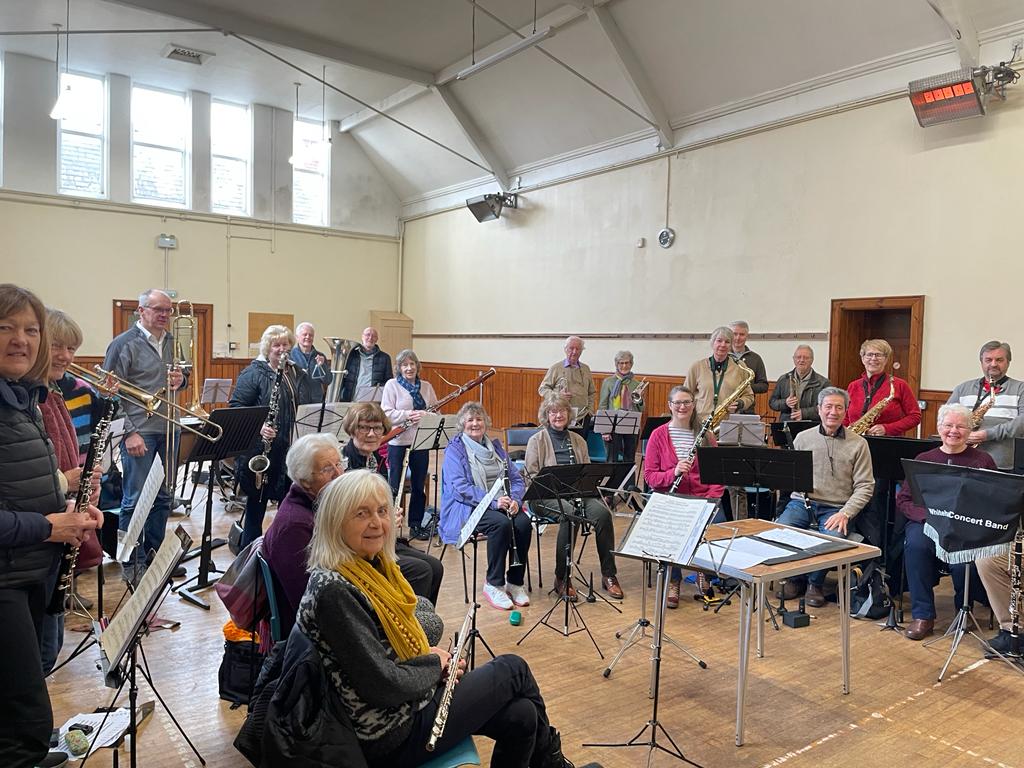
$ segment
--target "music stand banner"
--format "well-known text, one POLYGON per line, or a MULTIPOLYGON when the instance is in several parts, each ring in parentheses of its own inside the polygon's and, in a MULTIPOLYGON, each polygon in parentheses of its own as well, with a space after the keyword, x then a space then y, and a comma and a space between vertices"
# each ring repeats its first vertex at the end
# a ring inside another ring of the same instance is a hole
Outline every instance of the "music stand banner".
POLYGON ((968 563, 980 558, 1006 554, 1015 535, 1024 505, 1024 478, 996 471, 910 460, 904 460, 904 467, 916 502, 928 511, 923 531, 935 542, 937 556, 945 562, 955 564, 968 563))

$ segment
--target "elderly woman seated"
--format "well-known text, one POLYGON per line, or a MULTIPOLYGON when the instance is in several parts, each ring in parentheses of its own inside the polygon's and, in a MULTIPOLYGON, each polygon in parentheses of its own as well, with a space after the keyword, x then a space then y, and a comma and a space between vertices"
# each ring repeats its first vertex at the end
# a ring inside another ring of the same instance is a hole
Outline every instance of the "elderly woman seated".
POLYGON ((457 413, 460 435, 450 442, 445 452, 442 474, 442 506, 439 524, 441 539, 450 545, 458 541, 460 530, 499 477, 508 483, 490 503, 474 530, 487 536, 487 572, 483 596, 493 607, 503 610, 529 605, 529 597, 523 584, 531 533, 531 522, 522 509, 524 483, 518 468, 510 461, 500 442, 487 437, 490 419, 480 402, 467 402, 457 413), (508 565, 512 551, 518 562, 514 565, 508 565))
MULTIPOLYGON (((907 521, 904 531, 904 552, 907 581, 910 590, 912 619, 904 633, 907 638, 918 641, 932 634, 936 615, 934 596, 934 587, 938 580, 938 563, 934 542, 924 532, 926 510, 914 503, 909 483, 904 483, 897 496, 897 507, 907 521)), ((917 455, 916 460, 995 470, 997 465, 989 454, 967 444, 966 440, 971 431, 971 412, 964 405, 946 404, 939 409, 937 420, 942 446, 917 455)), ((950 566, 957 607, 963 604, 963 591, 965 571, 971 564, 960 564, 950 566)), ((972 581, 977 583, 976 573, 972 581)))
POLYGON ((444 626, 428 601, 416 597, 397 566, 394 547, 395 531, 391 491, 385 479, 369 471, 350 471, 328 485, 321 495, 309 553, 310 579, 299 609, 298 626, 317 648, 327 681, 334 687, 370 765, 398 768, 421 765, 431 756, 426 748, 448 674, 462 675, 452 697, 444 731, 435 748, 440 754, 473 733, 495 740, 491 762, 493 768, 571 768, 572 764, 562 755, 559 733, 549 725, 545 704, 528 664, 519 656, 503 655, 463 675, 462 665, 439 646, 444 626))

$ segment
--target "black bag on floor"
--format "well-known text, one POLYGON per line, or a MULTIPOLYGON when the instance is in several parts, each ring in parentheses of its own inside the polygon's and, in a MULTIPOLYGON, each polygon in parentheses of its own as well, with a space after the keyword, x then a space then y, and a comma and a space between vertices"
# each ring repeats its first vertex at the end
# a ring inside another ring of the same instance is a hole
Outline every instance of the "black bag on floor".
POLYGON ((248 704, 253 686, 258 676, 264 660, 264 655, 259 653, 259 645, 247 641, 225 641, 223 658, 219 670, 219 697, 236 705, 248 704))
POLYGON ((877 620, 885 618, 889 614, 891 606, 891 598, 885 587, 883 574, 876 561, 871 561, 862 571, 857 567, 851 575, 850 613, 853 618, 868 620, 877 620))

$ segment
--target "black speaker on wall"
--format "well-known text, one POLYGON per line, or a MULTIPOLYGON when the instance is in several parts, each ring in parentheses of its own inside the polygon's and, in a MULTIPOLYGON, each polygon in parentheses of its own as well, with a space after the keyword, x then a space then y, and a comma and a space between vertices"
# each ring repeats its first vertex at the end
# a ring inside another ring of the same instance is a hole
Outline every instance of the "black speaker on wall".
POLYGON ((467 199, 466 203, 467 207, 473 214, 478 222, 494 221, 500 217, 503 208, 517 208, 517 194, 487 194, 479 197, 467 199))

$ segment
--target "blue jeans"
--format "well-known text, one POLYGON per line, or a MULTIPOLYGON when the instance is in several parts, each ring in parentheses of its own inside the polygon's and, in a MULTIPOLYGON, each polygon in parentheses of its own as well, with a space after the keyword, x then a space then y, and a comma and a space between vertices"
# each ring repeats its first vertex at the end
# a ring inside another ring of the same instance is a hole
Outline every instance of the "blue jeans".
MULTIPOLYGON (((411 528, 421 528, 426 502, 426 496, 424 488, 428 469, 429 457, 429 450, 416 450, 409 453, 409 468, 411 475, 409 480, 410 502, 407 512, 407 521, 411 528)), ((408 447, 388 444, 388 459, 389 481, 394 496, 398 491, 403 463, 408 447)))
MULTIPOLYGON (((142 456, 136 457, 130 456, 126 450, 122 450, 123 477, 123 496, 119 517, 119 530, 127 530, 130 520, 154 459, 164 460, 166 452, 166 439, 163 433, 155 434, 141 434, 147 450, 142 456)), ((164 539, 166 526, 170 511, 171 499, 166 487, 166 479, 156 497, 143 529, 142 539, 136 550, 136 561, 143 561, 150 551, 159 549, 164 539)))
MULTIPOLYGON (((934 541, 923 533, 924 523, 908 520, 905 529, 904 549, 906 578, 911 597, 911 614, 913 619, 934 620, 936 616, 934 597, 934 586, 938 583, 940 562, 936 557, 934 541)), ((953 564, 949 566, 955 594, 954 608, 958 608, 963 605, 963 590, 966 567, 975 568, 972 564, 953 564)), ((976 570, 972 570, 971 579, 972 600, 980 601, 980 579, 976 570)))
MULTIPOLYGON (((825 505, 812 501, 808 502, 810 509, 806 507, 802 499, 791 499, 782 513, 775 522, 806 530, 816 530, 824 534, 840 538, 847 538, 837 530, 825 528, 825 522, 834 514, 839 511, 839 507, 825 505)), ((808 582, 820 588, 824 583, 828 569, 824 569, 808 574, 808 582)))

